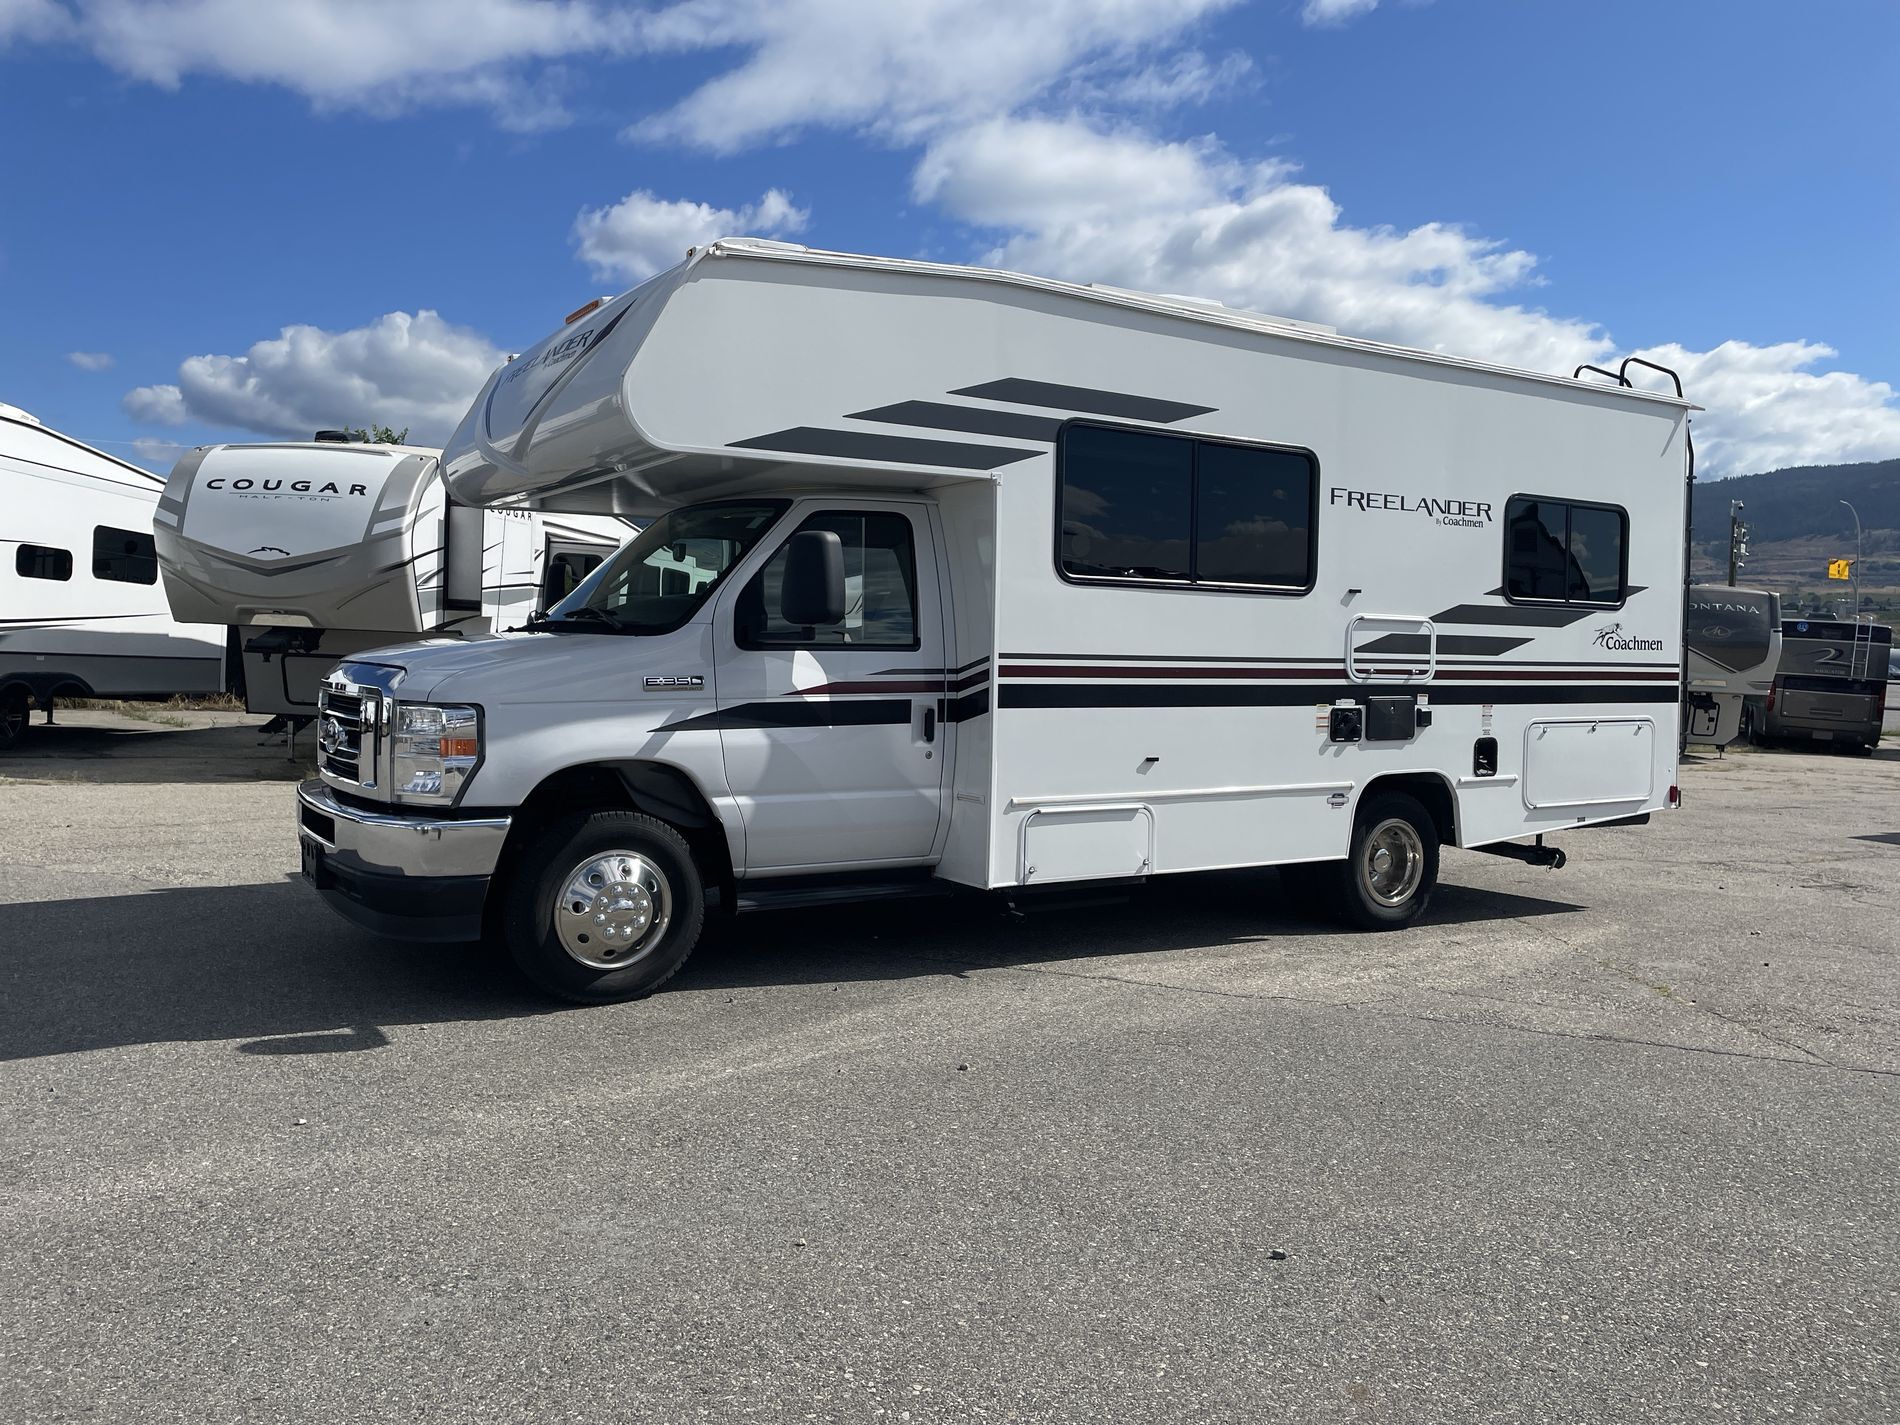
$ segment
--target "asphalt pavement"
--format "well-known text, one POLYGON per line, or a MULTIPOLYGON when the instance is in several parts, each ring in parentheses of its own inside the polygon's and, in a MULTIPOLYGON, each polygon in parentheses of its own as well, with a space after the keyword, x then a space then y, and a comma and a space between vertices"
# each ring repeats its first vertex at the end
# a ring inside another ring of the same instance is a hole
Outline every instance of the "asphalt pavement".
POLYGON ((1643 827, 1568 834, 1565 871, 1452 851, 1428 922, 1395 935, 1349 935, 1296 917, 1273 871, 1171 879, 1116 903, 1011 917, 986 898, 754 916, 720 930, 662 995, 630 1006, 552 1007, 479 951, 386 943, 343 924, 298 882, 290 790, 299 768, 236 716, 180 715, 184 728, 65 713, 0 769, 0 1413, 21 1422, 505 1421, 1544 1422, 1900 1419, 1900 750, 1868 758, 1745 750, 1685 767, 1686 808, 1643 827))

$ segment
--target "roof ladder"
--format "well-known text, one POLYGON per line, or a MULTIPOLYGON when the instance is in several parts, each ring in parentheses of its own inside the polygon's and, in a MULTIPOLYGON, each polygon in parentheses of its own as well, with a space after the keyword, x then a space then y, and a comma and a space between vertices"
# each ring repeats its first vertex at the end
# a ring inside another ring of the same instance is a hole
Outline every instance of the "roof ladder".
POLYGON ((1873 645, 1873 623, 1857 621, 1854 626, 1849 677, 1858 680, 1868 679, 1873 645))

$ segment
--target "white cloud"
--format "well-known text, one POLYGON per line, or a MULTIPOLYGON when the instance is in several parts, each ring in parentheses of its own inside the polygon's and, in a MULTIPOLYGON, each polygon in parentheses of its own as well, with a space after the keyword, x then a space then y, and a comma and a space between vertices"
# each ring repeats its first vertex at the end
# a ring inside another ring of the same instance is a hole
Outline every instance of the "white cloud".
POLYGON ((1305 0, 1301 13, 1305 25, 1316 27, 1324 27, 1340 25, 1375 10, 1380 0, 1305 0))
POLYGON ((110 353, 74 351, 67 354, 68 361, 79 369, 90 372, 100 372, 111 368, 114 364, 114 358, 110 353))
POLYGON ((138 387, 126 393, 121 403, 123 409, 132 419, 146 424, 172 426, 184 425, 189 418, 182 392, 177 385, 163 384, 138 387))
POLYGON ((73 39, 121 74, 169 89, 198 74, 285 87, 324 107, 350 107, 388 115, 422 104, 462 103, 489 106, 506 127, 536 130, 566 121, 550 63, 572 57, 630 52, 638 42, 638 15, 628 8, 582 0, 174 0, 75 0, 71 13, 43 0, 0 0, 0 40, 7 37, 10 23, 20 39, 73 39))
POLYGON ((1716 477, 1795 465, 1889 459, 1900 456, 1900 410, 1892 385, 1839 370, 1815 372, 1811 368, 1837 355, 1819 342, 1793 341, 1764 345, 1729 340, 1704 353, 1670 343, 1637 353, 1679 371, 1688 397, 1709 408, 1696 424, 1699 468, 1716 477))
POLYGON ((188 420, 275 436, 308 437, 315 429, 377 423, 410 428, 411 438, 423 443, 441 442, 452 430, 504 353, 477 332, 447 323, 434 310, 392 312, 358 328, 335 333, 310 325, 285 326, 279 337, 256 343, 243 356, 197 355, 180 364, 177 383, 136 388, 123 399, 127 414, 148 423, 178 425, 188 420))
MULTIPOLYGON (((629 136, 644 140, 677 139, 725 153, 807 127, 865 128, 899 141, 914 141, 946 125, 1007 112, 1084 71, 1099 85, 1104 69, 1158 85, 1156 54, 1203 18, 1233 6, 1236 0, 889 0, 683 0, 647 18, 642 41, 655 49, 693 50, 731 46, 748 51, 742 62, 705 83, 670 109, 631 127, 629 136)), ((1213 82, 1175 76, 1188 89, 1213 82)))
POLYGON ((611 206, 583 210, 574 223, 573 235, 577 251, 597 278, 638 282, 685 259, 686 249, 726 235, 781 236, 801 230, 809 220, 808 210, 798 208, 784 191, 772 188, 755 203, 731 210, 689 200, 665 200, 639 189, 611 206))
POLYGON ((52 0, 0 0, 0 43, 16 39, 24 41, 57 39, 67 33, 71 25, 71 15, 52 0))
MULTIPOLYGON (((914 195, 999 236, 982 261, 1013 269, 1153 291, 1210 297, 1232 305, 1333 325, 1347 334, 1454 353, 1530 370, 1568 374, 1581 362, 1605 362, 1617 348, 1610 334, 1593 321, 1550 313, 1526 300, 1539 283, 1534 255, 1442 223, 1401 230, 1350 225, 1328 193, 1283 164, 1238 164, 1211 139, 1172 144, 1129 129, 1103 130, 1080 118, 995 119, 941 137, 926 150, 913 175, 914 195)), ((1889 386, 1849 373, 1810 370, 1835 353, 1811 341, 1760 345, 1733 340, 1704 353, 1668 345, 1642 353, 1681 371, 1688 396, 1710 409, 1696 421, 1702 471, 1715 477, 1793 463, 1900 456, 1900 414, 1889 386)))
POLYGON ((132 443, 135 462, 156 473, 168 474, 179 459, 190 447, 181 443, 154 437, 138 437, 132 443))

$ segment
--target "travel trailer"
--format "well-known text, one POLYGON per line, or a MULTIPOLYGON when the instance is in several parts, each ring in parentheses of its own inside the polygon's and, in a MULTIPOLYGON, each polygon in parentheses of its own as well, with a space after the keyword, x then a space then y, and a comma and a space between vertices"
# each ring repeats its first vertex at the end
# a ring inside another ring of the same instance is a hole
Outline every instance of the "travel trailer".
POLYGON ((1782 648, 1779 596, 1771 592, 1715 584, 1691 586, 1689 590, 1686 641, 1688 741, 1725 747, 1743 734, 1748 699, 1764 699, 1772 687, 1782 648))
POLYGON ((1768 695, 1751 708, 1751 730, 1759 741, 1795 740, 1816 741, 1870 755, 1877 748, 1882 732, 1893 641, 1891 627, 1871 623, 1801 619, 1782 622, 1782 650, 1768 695))
POLYGON ((1635 821, 1677 804, 1691 409, 1679 393, 1612 385, 1513 371, 1202 303, 973 269, 728 239, 571 322, 493 376, 444 451, 444 476, 457 499, 653 521, 532 632, 386 649, 344 663, 324 680, 320 774, 297 791, 304 873, 336 909, 371 930, 432 940, 496 937, 544 990, 583 1001, 650 993, 681 966, 711 904, 729 911, 968 888, 1016 896, 1216 868, 1318 862, 1284 881, 1364 928, 1402 927, 1427 909, 1446 845, 1561 865, 1544 834, 1635 821))
POLYGON ((219 692, 223 686, 226 637, 222 627, 193 626, 172 617, 160 588, 150 528, 164 480, 48 427, 17 407, 0 405, 0 627, 0 746, 10 746, 27 732, 35 706, 50 713, 55 696, 146 699, 219 692))
POLYGON ((158 562, 172 610, 180 618, 235 625, 248 709, 298 720, 315 715, 319 678, 343 657, 377 646, 425 636, 452 637, 514 627, 568 595, 633 528, 614 516, 544 515, 522 509, 478 509, 449 498, 435 449, 347 442, 336 432, 312 442, 214 445, 193 449, 177 463, 154 517, 158 562))

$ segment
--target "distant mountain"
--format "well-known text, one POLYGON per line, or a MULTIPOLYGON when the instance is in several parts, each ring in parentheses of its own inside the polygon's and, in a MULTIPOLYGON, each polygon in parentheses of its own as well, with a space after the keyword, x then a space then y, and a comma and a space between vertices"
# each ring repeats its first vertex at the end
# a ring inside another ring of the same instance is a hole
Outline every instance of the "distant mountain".
POLYGON ((1853 518, 1838 502, 1845 498, 1857 507, 1864 530, 1900 530, 1900 459, 1855 464, 1795 467, 1719 481, 1699 481, 1696 487, 1695 540, 1727 539, 1729 500, 1745 502, 1743 517, 1764 543, 1807 537, 1845 534, 1852 550, 1853 518))
POLYGON ((1851 598, 1849 583, 1826 580, 1827 561, 1855 555, 1854 516, 1838 502, 1848 499, 1858 511, 1862 526, 1860 580, 1863 608, 1886 613, 1900 609, 1900 459, 1853 464, 1797 467, 1696 485, 1693 536, 1695 577, 1721 580, 1726 574, 1730 500, 1743 500, 1742 520, 1749 526, 1749 551, 1737 583, 1779 590, 1790 607, 1812 612, 1832 600, 1851 598))

